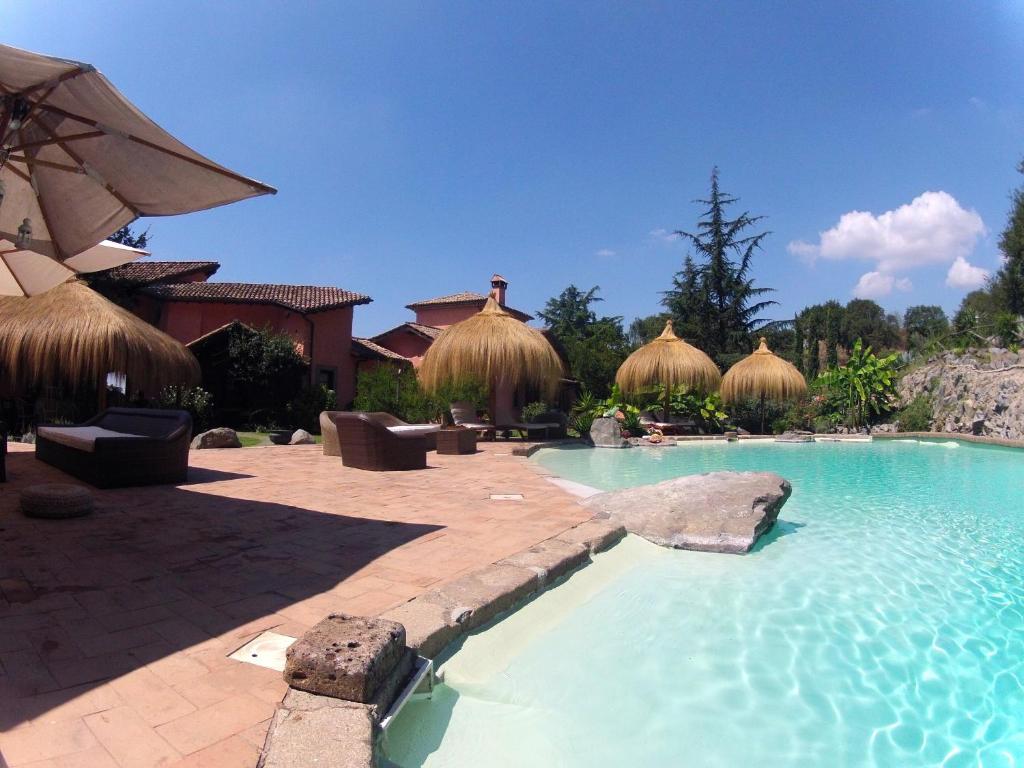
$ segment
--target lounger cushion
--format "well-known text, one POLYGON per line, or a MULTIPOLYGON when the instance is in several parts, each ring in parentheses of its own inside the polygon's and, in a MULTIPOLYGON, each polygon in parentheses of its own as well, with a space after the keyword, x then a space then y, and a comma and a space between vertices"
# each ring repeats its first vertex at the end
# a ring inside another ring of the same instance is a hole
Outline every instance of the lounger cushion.
POLYGON ((38 435, 55 443, 87 452, 94 452, 96 438, 141 438, 146 436, 113 431, 101 427, 89 426, 82 427, 38 427, 38 435))
POLYGON ((390 426, 388 428, 391 432, 401 437, 417 436, 421 436, 433 433, 439 431, 441 425, 431 424, 422 424, 418 425, 412 425, 390 426))

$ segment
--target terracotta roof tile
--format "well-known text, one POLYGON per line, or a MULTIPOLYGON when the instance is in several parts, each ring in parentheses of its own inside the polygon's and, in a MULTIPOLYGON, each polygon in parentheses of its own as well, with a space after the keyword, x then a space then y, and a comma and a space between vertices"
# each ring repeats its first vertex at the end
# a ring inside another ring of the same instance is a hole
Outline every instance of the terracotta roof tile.
POLYGON ((407 305, 407 308, 413 309, 417 307, 426 306, 450 304, 459 304, 472 303, 486 301, 487 296, 472 292, 462 292, 454 294, 433 298, 417 302, 407 305))
POLYGON ((405 322, 373 337, 374 340, 378 340, 396 331, 407 329, 433 340, 437 338, 442 331, 442 329, 414 322, 405 322))
POLYGON ((177 301, 271 304, 304 313, 369 303, 373 300, 368 296, 333 287, 246 283, 195 282, 174 284, 156 285, 146 288, 146 292, 166 300, 177 301))
POLYGON ((409 359, 391 350, 376 343, 370 339, 360 338, 353 338, 352 341, 353 350, 358 354, 364 354, 371 357, 378 356, 398 362, 411 363, 409 359))
MULTIPOLYGON (((415 310, 426 307, 449 305, 479 304, 481 309, 489 296, 471 292, 458 293, 421 301, 406 305, 408 309, 415 310)), ((531 315, 506 305, 504 309, 525 322, 533 319, 531 315)))
POLYGON ((211 261, 135 261, 107 270, 95 273, 100 279, 114 281, 136 285, 146 285, 157 282, 166 281, 197 271, 205 272, 207 276, 214 274, 219 268, 219 263, 211 261))

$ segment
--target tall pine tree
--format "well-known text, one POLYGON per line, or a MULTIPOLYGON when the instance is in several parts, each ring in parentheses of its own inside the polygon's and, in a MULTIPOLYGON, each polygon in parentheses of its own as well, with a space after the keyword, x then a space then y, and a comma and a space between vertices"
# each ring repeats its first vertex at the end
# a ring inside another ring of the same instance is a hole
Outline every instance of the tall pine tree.
MULTIPOLYGON (((993 290, 998 302, 1004 310, 1018 316, 1024 315, 1024 186, 1016 188, 1012 196, 1012 205, 1007 225, 1001 236, 999 246, 1005 258, 1004 264, 995 277, 993 290)), ((1024 160, 1018 166, 1018 171, 1024 175, 1024 160)))
POLYGON ((739 199, 719 190, 717 166, 712 172, 710 198, 696 201, 706 206, 696 232, 676 231, 696 252, 696 259, 688 254, 682 271, 676 274, 672 289, 666 292, 662 302, 672 315, 677 328, 685 338, 695 343, 716 360, 733 353, 750 353, 750 335, 766 322, 759 315, 776 301, 759 299, 774 289, 756 287, 750 274, 753 257, 769 232, 749 233, 761 218, 745 212, 730 220, 726 210, 739 199))

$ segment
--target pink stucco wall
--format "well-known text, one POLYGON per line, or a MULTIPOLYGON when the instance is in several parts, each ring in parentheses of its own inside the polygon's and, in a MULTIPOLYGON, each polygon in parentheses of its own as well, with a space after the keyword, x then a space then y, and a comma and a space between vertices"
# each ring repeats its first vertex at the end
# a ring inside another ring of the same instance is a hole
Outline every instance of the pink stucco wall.
POLYGON ((431 342, 421 336, 406 329, 398 329, 383 335, 375 339, 378 344, 411 360, 414 367, 418 368, 431 342))
POLYGON ((443 328, 470 317, 478 312, 481 307, 476 305, 440 305, 428 307, 421 307, 416 310, 416 322, 425 325, 443 328))
MULTIPOLYGON (((299 353, 311 358, 310 381, 316 383, 319 368, 333 369, 339 405, 348 405, 354 394, 354 361, 350 355, 353 307, 346 307, 304 315, 275 305, 205 302, 189 302, 169 301, 162 304, 156 325, 174 338, 186 344, 224 325, 236 320, 255 328, 270 327, 293 338, 299 353)), ((137 311, 140 315, 151 307, 138 307, 137 311)))

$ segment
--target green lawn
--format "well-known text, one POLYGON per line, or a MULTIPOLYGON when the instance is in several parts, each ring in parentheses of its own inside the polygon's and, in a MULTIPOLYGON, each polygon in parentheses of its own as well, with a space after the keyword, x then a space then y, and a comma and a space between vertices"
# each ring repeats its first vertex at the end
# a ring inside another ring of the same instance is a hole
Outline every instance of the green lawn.
MULTIPOLYGON (((237 435, 243 447, 249 447, 271 445, 268 434, 257 432, 252 432, 238 431, 237 435)), ((314 435, 314 439, 318 445, 323 441, 321 435, 314 435)))

